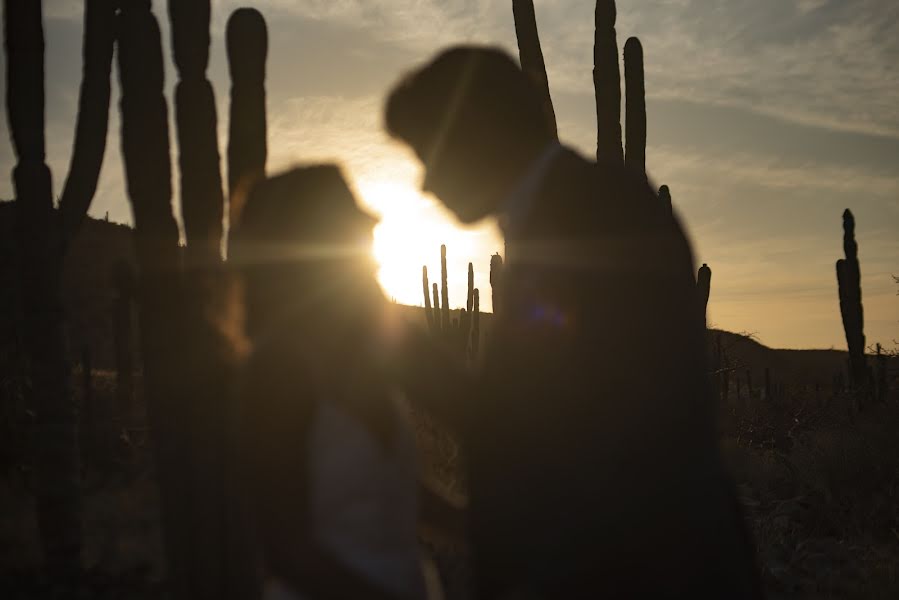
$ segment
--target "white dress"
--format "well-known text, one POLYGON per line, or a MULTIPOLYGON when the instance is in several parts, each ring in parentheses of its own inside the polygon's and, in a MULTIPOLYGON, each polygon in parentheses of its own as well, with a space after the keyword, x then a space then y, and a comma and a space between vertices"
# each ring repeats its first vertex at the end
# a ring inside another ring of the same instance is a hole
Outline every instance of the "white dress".
MULTIPOLYGON (((319 400, 309 435, 309 477, 311 529, 318 543, 346 566, 380 587, 402 598, 424 600, 440 594, 433 581, 434 575, 423 562, 417 539, 417 475, 414 440, 408 425, 395 404, 389 406, 396 420, 394 443, 389 448, 375 438, 360 422, 334 401, 319 400)), ((290 592, 276 581, 266 587, 265 600, 301 600, 303 596, 290 592)))

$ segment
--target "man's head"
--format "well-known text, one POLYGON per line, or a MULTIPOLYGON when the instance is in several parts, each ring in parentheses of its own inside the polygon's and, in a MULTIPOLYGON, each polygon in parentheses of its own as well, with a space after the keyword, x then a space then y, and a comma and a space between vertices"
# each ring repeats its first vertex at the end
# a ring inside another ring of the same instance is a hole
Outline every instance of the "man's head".
POLYGON ((539 96, 530 81, 510 56, 498 49, 482 47, 454 47, 438 55, 433 61, 406 77, 390 94, 386 107, 386 127, 392 135, 406 142, 415 150, 425 167, 424 189, 437 195, 463 222, 472 222, 493 213, 527 165, 553 137, 548 129, 539 96))

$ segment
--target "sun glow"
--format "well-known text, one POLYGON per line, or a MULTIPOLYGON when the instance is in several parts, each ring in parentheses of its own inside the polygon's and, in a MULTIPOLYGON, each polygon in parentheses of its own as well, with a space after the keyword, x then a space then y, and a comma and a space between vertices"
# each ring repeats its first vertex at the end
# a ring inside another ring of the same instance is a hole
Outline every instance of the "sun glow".
POLYGON ((501 240, 494 224, 489 222, 472 227, 463 227, 433 198, 423 195, 409 183, 398 180, 363 180, 357 182, 358 193, 370 210, 378 214, 381 219, 374 232, 373 255, 379 266, 378 279, 386 295, 401 304, 423 305, 421 267, 427 265, 430 283, 440 283, 440 245, 447 244, 447 266, 451 309, 465 306, 468 262, 472 262, 475 270, 475 286, 481 289, 481 311, 490 311, 489 262, 491 254, 501 250, 501 240))

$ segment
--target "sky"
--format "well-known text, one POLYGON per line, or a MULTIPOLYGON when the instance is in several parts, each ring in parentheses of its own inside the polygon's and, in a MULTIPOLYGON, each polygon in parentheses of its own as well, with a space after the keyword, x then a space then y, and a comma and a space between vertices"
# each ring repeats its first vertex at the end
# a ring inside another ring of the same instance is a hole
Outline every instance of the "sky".
MULTIPOLYGON (((670 185, 674 204, 691 238, 697 264, 708 263, 713 273, 708 322, 714 327, 754 334, 762 343, 779 348, 846 348, 839 311, 834 261, 842 256, 842 210, 849 207, 856 216, 867 341, 895 349, 899 334, 899 298, 891 274, 899 275, 899 13, 896 0, 618 0, 618 45, 637 35, 644 45, 648 123, 647 170, 654 183, 670 185)), ((229 82, 224 43, 226 17, 237 7, 251 4, 265 15, 269 29, 267 93, 269 172, 274 173, 300 162, 339 162, 364 206, 380 217, 373 250, 381 266, 379 277, 387 295, 405 304, 421 304, 421 266, 427 263, 432 281, 439 277, 439 246, 447 243, 451 307, 464 306, 467 262, 473 261, 483 309, 491 310, 488 277, 490 255, 504 248, 495 222, 464 228, 431 197, 419 193, 421 169, 411 152, 389 139, 382 129, 383 98, 402 75, 454 42, 498 45, 518 56, 510 0, 213 0, 212 42, 209 78, 216 92, 221 155, 226 147, 229 82)), ((595 153, 596 131, 592 68, 594 2, 586 0, 535 0, 537 19, 561 140, 589 157, 595 153)), ((81 64, 82 1, 45 0, 47 157, 57 195, 65 182, 75 125, 81 64)), ((130 224, 121 159, 117 78, 115 74, 107 151, 91 215, 130 224)), ((152 3, 162 28, 170 111, 176 74, 172 64, 166 2, 152 3)), ((0 143, 0 171, 10 173, 15 161, 10 142, 0 143)), ((0 199, 13 197, 10 177, 0 178, 0 199)), ((173 181, 177 205, 177 149, 173 147, 173 181)), ((1 120, 0 139, 9 140, 6 119, 1 120)))

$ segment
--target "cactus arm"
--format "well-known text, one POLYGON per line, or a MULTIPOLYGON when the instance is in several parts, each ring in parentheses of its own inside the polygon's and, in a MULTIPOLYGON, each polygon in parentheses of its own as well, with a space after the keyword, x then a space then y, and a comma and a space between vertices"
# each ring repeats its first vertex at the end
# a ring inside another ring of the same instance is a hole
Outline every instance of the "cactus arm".
POLYGON ((268 36, 265 20, 257 10, 250 8, 239 8, 232 13, 227 24, 226 39, 229 68, 232 84, 231 88, 228 149, 229 223, 236 223, 239 219, 243 196, 242 190, 255 178, 264 175, 267 156, 265 66, 268 47, 268 36))
POLYGON ((544 59, 539 38, 533 0, 512 0, 513 15, 521 65, 522 69, 531 79, 535 85, 541 97, 547 127, 553 138, 558 139, 557 123, 550 92, 544 59))
POLYGON ((120 14, 121 30, 118 46, 118 68, 121 92, 120 110, 121 114, 122 152, 128 193, 134 215, 137 251, 142 270, 149 266, 175 269, 177 265, 178 228, 172 212, 171 164, 169 150, 168 107, 163 93, 164 77, 159 27, 147 4, 141 2, 125 4, 120 14))
POLYGON ((140 338, 149 426, 154 435, 154 451, 158 472, 163 538, 173 599, 190 597, 189 569, 192 544, 189 498, 183 497, 191 479, 185 450, 184 387, 182 355, 173 341, 173 332, 183 331, 181 282, 179 278, 180 258, 178 246, 179 235, 171 204, 171 172, 167 104, 163 94, 164 78, 160 30, 147 2, 124 2, 119 15, 120 31, 117 56, 121 96, 121 148, 128 194, 135 222, 135 252, 139 269, 138 312, 141 334, 140 338))
POLYGON ((442 330, 442 325, 441 318, 438 318, 440 314, 440 301, 438 287, 438 285, 435 281, 432 285, 433 303, 435 329, 442 330))
POLYGON ((643 48, 638 38, 632 37, 626 41, 624 48, 624 56, 626 99, 626 144, 625 165, 640 174, 645 176, 646 166, 647 118, 646 113, 643 48))
POLYGON ((618 164, 623 164, 622 140, 620 120, 621 98, 617 40, 615 28, 616 8, 614 0, 597 0, 595 14, 594 67, 593 73, 596 101, 597 127, 597 160, 618 164))
POLYGON ((217 119, 213 88, 206 76, 209 54, 210 36, 209 32, 210 0, 168 0, 174 60, 179 76, 175 91, 175 111, 179 152, 181 208, 187 247, 187 259, 192 264, 213 264, 219 260, 222 239, 224 202, 219 164, 220 159, 217 137, 217 119))
POLYGON ((83 70, 74 143, 68 174, 60 200, 59 208, 62 225, 63 244, 68 244, 77 232, 87 212, 95 194, 106 147, 111 89, 111 72, 113 51, 115 41, 116 9, 114 0, 85 0, 83 56, 83 70))

